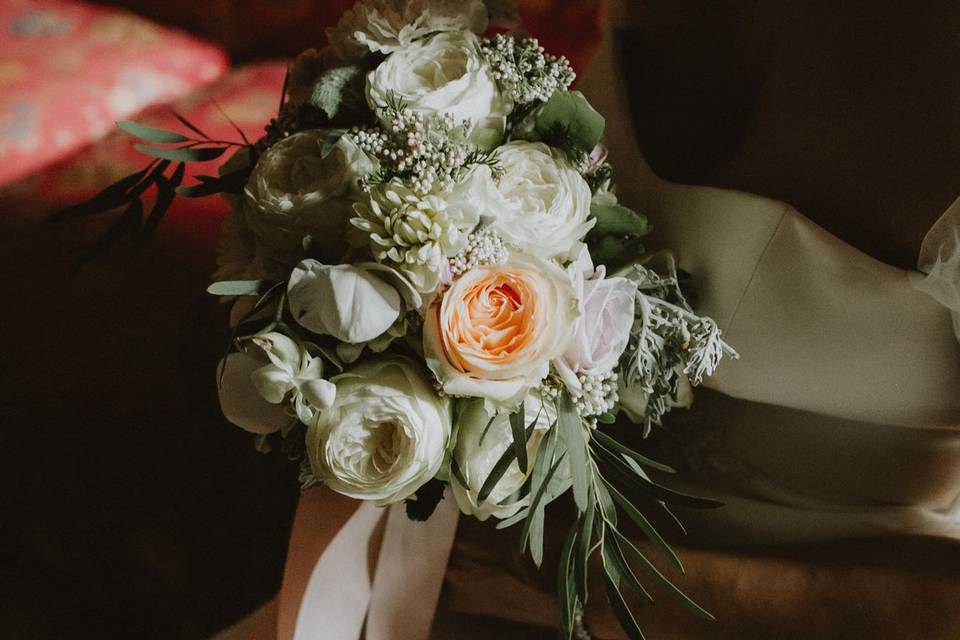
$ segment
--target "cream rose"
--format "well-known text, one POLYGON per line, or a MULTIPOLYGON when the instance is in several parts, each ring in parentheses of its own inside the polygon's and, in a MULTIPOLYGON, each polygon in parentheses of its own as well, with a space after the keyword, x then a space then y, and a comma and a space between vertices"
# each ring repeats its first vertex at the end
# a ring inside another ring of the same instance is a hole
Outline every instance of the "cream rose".
MULTIPOLYGON (((520 470, 518 463, 514 460, 483 502, 478 499, 479 492, 496 463, 507 449, 514 445, 508 413, 498 414, 491 423, 481 401, 467 401, 458 423, 457 443, 453 454, 460 469, 462 478, 467 484, 466 488, 457 480, 450 480, 453 494, 461 511, 484 521, 491 516, 501 519, 510 517, 529 504, 529 496, 510 502, 505 502, 520 489, 533 469, 533 464, 543 438, 556 417, 556 412, 551 403, 542 403, 538 394, 534 393, 528 395, 524 401, 525 418, 528 425, 536 421, 533 433, 527 442, 528 468, 526 473, 520 470)), ((555 475, 556 480, 560 480, 560 475, 555 475)))
MULTIPOLYGON (((486 149, 496 147, 502 140, 506 125, 506 118, 513 106, 508 97, 502 96, 481 53, 478 38, 471 32, 444 32, 415 42, 391 55, 367 76, 367 100, 374 110, 387 104, 392 96, 401 99, 412 111, 426 115, 450 114, 457 121, 468 120, 473 126, 470 141, 486 149)), ((391 125, 386 117, 382 115, 385 126, 391 125)))
POLYGON ((401 358, 366 361, 331 380, 336 386, 336 399, 331 408, 319 414, 307 432, 307 451, 314 474, 335 491, 354 498, 375 501, 381 506, 408 498, 422 485, 436 475, 443 461, 451 430, 450 402, 440 397, 431 386, 426 372, 410 360, 401 358))
POLYGON ((576 298, 568 275, 555 263, 517 254, 505 263, 474 268, 459 278, 427 312, 424 321, 424 354, 428 364, 448 394, 455 395, 485 398, 488 412, 515 407, 532 387, 536 387, 548 374, 550 361, 566 352, 578 315, 576 298))
POLYGON ((320 253, 331 261, 339 258, 343 250, 343 236, 349 228, 353 200, 360 194, 359 180, 376 168, 374 162, 360 150, 348 134, 335 138, 324 130, 311 130, 294 134, 274 144, 260 158, 249 179, 246 189, 248 199, 247 226, 257 238, 260 251, 270 258, 291 265, 300 257, 303 237, 311 234, 320 253))
POLYGON ((594 223, 590 216, 591 192, 589 185, 562 152, 541 143, 514 141, 497 150, 503 173, 498 183, 499 199, 489 213, 490 225, 501 235, 505 242, 529 254, 545 258, 573 259, 578 255, 582 240, 594 223))

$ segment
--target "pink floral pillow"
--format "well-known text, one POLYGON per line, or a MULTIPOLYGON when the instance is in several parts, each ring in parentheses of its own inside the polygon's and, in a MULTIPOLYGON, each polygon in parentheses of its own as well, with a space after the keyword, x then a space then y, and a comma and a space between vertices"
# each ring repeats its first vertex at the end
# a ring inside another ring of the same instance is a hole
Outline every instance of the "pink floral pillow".
POLYGON ((124 12, 63 0, 4 0, 0 2, 0 184, 7 183, 66 156, 111 130, 115 120, 126 118, 148 106, 168 101, 221 77, 227 69, 226 55, 216 47, 124 12))

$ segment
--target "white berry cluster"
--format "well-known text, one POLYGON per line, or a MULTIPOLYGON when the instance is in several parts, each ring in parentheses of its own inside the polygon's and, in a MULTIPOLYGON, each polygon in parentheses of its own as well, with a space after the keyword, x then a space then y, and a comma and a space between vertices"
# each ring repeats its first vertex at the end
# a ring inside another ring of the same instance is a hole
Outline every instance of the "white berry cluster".
POLYGON ((517 39, 499 34, 493 38, 486 40, 483 45, 483 50, 492 71, 492 75, 503 92, 520 105, 537 101, 547 102, 556 90, 563 90, 570 86, 575 78, 575 73, 566 58, 548 55, 535 38, 517 39))
POLYGON ((588 375, 580 373, 577 377, 581 384, 582 390, 580 394, 573 393, 572 395, 576 409, 580 415, 586 418, 599 416, 613 411, 619 399, 618 390, 618 374, 613 371, 604 375, 588 375))
POLYGON ((390 124, 383 128, 354 128, 352 133, 360 149, 379 160, 380 170, 369 182, 379 182, 394 177, 401 177, 418 193, 428 193, 436 188, 447 189, 453 185, 459 173, 468 163, 473 147, 465 142, 472 126, 469 120, 458 122, 449 114, 426 116, 405 107, 391 106, 381 108, 390 124))
POLYGON ((450 259, 450 270, 454 276, 458 276, 478 266, 505 263, 509 255, 499 234, 491 228, 487 227, 472 233, 468 236, 466 246, 458 253, 450 259))

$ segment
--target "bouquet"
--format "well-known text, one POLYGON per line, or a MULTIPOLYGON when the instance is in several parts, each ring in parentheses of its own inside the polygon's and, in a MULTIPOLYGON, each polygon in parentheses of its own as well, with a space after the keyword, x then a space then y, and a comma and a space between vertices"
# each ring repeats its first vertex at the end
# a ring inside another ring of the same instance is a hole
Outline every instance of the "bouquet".
POLYGON ((104 246, 130 229, 142 236, 154 228, 175 195, 198 197, 221 192, 229 204, 212 293, 231 306, 232 348, 219 365, 219 395, 226 418, 256 435, 261 449, 277 445, 300 464, 303 487, 321 484, 344 495, 384 506, 404 501, 412 519, 428 518, 448 485, 461 513, 521 528, 521 544, 539 566, 543 559, 546 505, 570 494, 578 515, 566 534, 558 573, 561 635, 570 638, 578 611, 587 598, 587 560, 600 553, 609 601, 631 638, 641 633, 621 594, 624 586, 650 600, 634 566, 703 616, 710 616, 672 585, 621 530, 620 521, 631 520, 678 569, 680 561, 651 523, 652 510, 671 517, 670 504, 707 508, 715 503, 671 491, 651 480, 648 470, 671 471, 616 439, 606 428, 622 415, 645 437, 671 407, 689 403, 691 387, 713 372, 724 354, 733 354, 713 320, 696 315, 684 299, 675 270, 664 256, 644 256, 640 239, 650 230, 644 217, 620 203, 602 143, 604 119, 572 85, 574 74, 566 59, 550 55, 531 38, 501 33, 485 38, 492 12, 482 1, 359 2, 329 34, 329 47, 300 54, 290 66, 278 113, 258 141, 214 142, 185 120, 182 134, 122 121, 118 126, 144 141, 137 149, 153 158, 149 165, 61 216, 123 209, 104 246), (218 176, 199 176, 197 184, 183 185, 185 163, 211 160, 231 151, 218 176), (144 225, 142 196, 153 187, 157 196, 144 225))

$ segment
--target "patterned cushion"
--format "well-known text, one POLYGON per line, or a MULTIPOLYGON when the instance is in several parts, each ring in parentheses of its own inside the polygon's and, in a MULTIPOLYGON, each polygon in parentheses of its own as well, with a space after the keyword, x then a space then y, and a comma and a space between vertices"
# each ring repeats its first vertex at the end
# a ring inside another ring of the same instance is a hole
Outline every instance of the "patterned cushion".
POLYGON ((114 120, 129 117, 145 107, 174 99, 197 87, 217 79, 228 69, 225 55, 215 47, 200 42, 184 34, 161 27, 127 13, 64 0, 6 0, 0 3, 0 184, 4 184, 66 156, 112 129, 114 120))
MULTIPOLYGON (((112 182, 145 166, 150 158, 132 149, 137 140, 114 128, 110 134, 66 159, 50 165, 24 179, 0 188, 0 211, 4 212, 4 220, 13 227, 24 228, 34 225, 54 210, 84 200, 112 182)), ((237 69, 218 82, 168 104, 154 106, 136 117, 137 122, 180 132, 190 133, 173 115, 178 112, 212 139, 240 142, 241 138, 231 121, 251 140, 261 137, 264 126, 276 113, 286 67, 286 62, 265 62, 237 69)), ((218 232, 225 205, 218 196, 199 199, 177 198, 161 228, 161 233, 186 233, 212 244, 218 232)), ((230 153, 216 161, 188 164, 184 184, 192 184, 194 174, 215 174, 218 166, 230 153)), ((76 253, 81 247, 73 246, 66 250, 76 253)), ((75 221, 66 226, 82 226, 75 221)), ((212 259, 212 250, 208 248, 208 257, 212 259)))

